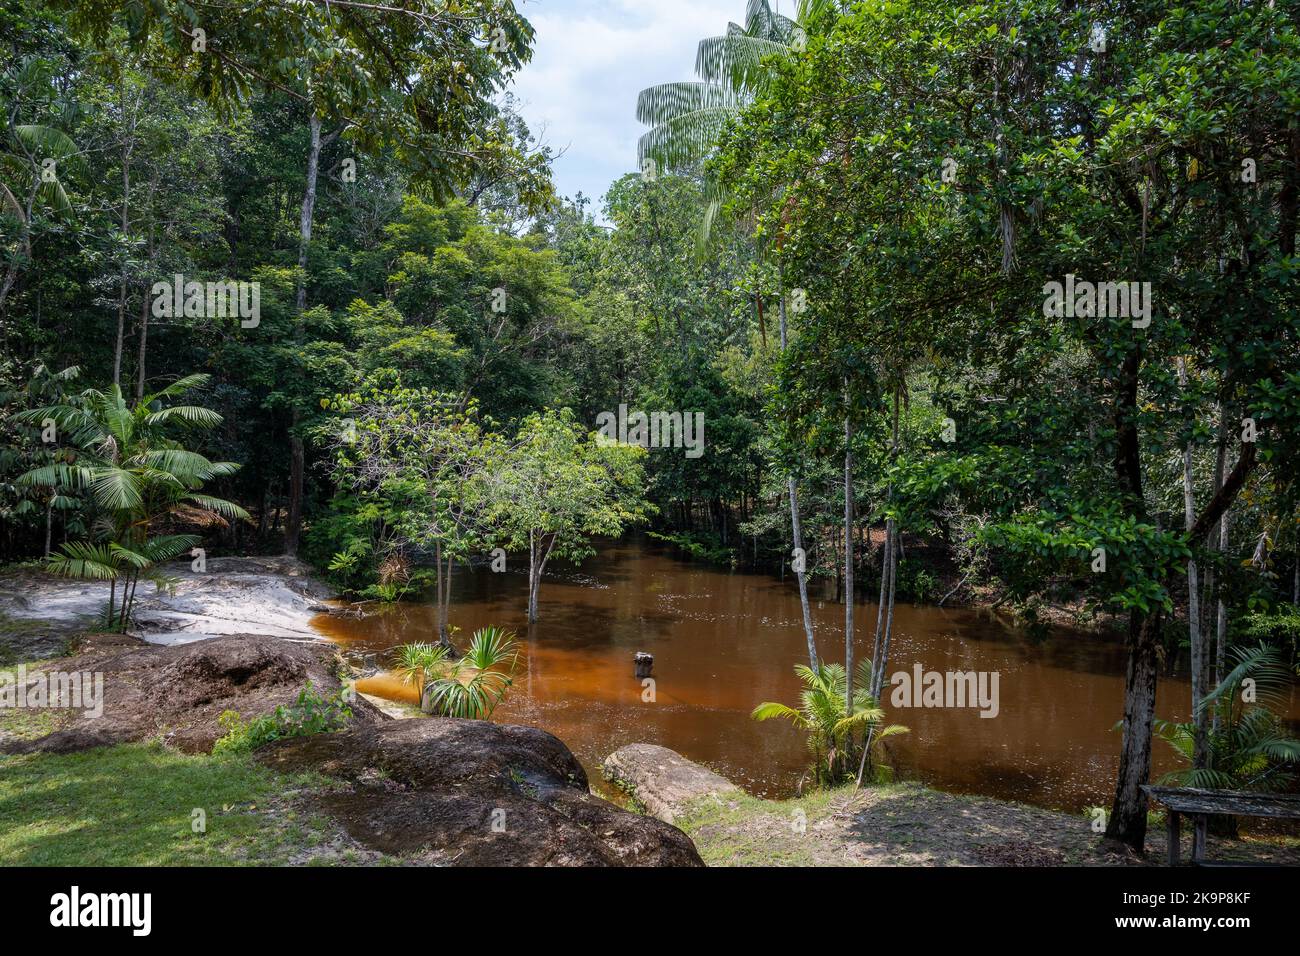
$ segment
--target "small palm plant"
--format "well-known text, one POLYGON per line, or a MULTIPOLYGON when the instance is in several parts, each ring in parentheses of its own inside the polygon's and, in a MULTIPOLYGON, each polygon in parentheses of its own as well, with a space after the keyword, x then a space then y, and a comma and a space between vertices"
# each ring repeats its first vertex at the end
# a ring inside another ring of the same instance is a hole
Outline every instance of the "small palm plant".
POLYGON ((1279 649, 1262 643, 1255 647, 1233 649, 1234 669, 1203 699, 1201 707, 1216 714, 1215 724, 1208 732, 1208 767, 1194 767, 1195 722, 1156 721, 1156 731, 1187 765, 1164 776, 1161 782, 1191 787, 1256 791, 1288 790, 1295 779, 1294 769, 1300 762, 1300 741, 1288 736, 1278 714, 1284 710, 1293 675, 1279 649))
POLYGON ((448 648, 442 644, 414 643, 400 646, 395 653, 395 669, 405 682, 416 686, 420 693, 421 709, 428 713, 471 719, 488 719, 512 685, 518 657, 513 633, 496 627, 485 627, 475 631, 465 654, 458 660, 450 660, 448 648))
POLYGON ((871 679, 871 661, 863 659, 857 667, 851 714, 846 711, 846 671, 840 664, 821 664, 815 669, 802 664, 795 665, 795 672, 804 685, 798 709, 778 702, 762 702, 750 713, 753 719, 761 721, 777 718, 789 720, 794 726, 807 732, 809 748, 812 754, 815 786, 832 787, 851 779, 863 747, 870 747, 873 766, 887 770, 882 761, 884 754, 883 743, 886 738, 910 732, 902 725, 882 725, 885 715, 875 699, 867 690, 871 679))

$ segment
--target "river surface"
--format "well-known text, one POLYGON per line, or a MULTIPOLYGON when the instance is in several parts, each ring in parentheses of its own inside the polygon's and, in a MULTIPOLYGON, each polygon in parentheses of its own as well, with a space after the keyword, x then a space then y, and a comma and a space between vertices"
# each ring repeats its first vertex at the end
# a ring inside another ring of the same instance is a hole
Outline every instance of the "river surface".
MULTIPOLYGON (((794 793, 809 761, 803 734, 782 721, 756 722, 748 714, 762 700, 796 704, 801 686, 791 667, 808 657, 795 582, 681 560, 671 548, 633 538, 604 548, 578 568, 562 564, 548 571, 541 589, 538 624, 526 626, 526 568, 516 561, 508 572, 458 569, 450 617, 460 647, 475 628, 493 624, 516 630, 522 650, 516 683, 493 719, 536 726, 556 734, 575 752, 597 784, 601 759, 616 748, 635 741, 661 744, 714 768, 756 795, 780 798, 794 793), (655 700, 646 702, 632 666, 637 650, 654 654, 655 700)), ((983 794, 1069 811, 1110 803, 1118 762, 1125 654, 1121 643, 1060 627, 1037 639, 1006 625, 985 611, 898 604, 888 671, 997 671, 999 696, 997 717, 983 718, 977 708, 890 707, 888 686, 883 696, 889 722, 906 725, 911 734, 890 740, 891 762, 899 776, 953 792, 983 794)), ((350 650, 377 652, 382 663, 397 644, 437 639, 433 604, 404 603, 356 619, 321 615, 312 624, 350 650)), ((815 599, 812 608, 820 655, 843 661, 843 604, 815 599)), ((1190 689, 1185 677, 1161 675, 1157 715, 1167 719, 1187 719, 1190 689)), ((415 697, 401 682, 383 674, 358 684, 359 690, 397 699, 415 697)), ((858 604, 856 654, 870 656, 876 606, 858 604)), ((1176 766, 1165 743, 1155 741, 1155 776, 1176 766)), ((1290 714, 1298 713, 1293 689, 1290 714)))

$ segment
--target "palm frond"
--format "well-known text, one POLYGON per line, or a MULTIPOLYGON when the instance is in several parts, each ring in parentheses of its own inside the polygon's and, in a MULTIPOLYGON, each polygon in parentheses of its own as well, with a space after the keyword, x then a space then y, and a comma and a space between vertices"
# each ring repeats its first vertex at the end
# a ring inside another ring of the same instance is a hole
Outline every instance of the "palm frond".
POLYGON ((145 406, 149 406, 164 398, 173 398, 204 385, 210 380, 211 376, 206 373, 195 373, 181 378, 154 393, 144 397, 141 404, 145 406))
POLYGON ((195 493, 185 495, 184 500, 192 502, 207 510, 215 513, 229 520, 250 520, 250 514, 240 506, 227 500, 207 495, 195 493))
POLYGON ((126 470, 114 467, 94 468, 90 482, 91 492, 97 504, 107 509, 117 511, 128 511, 138 508, 143 504, 139 482, 136 475, 126 470))
POLYGON ((149 414, 145 416, 145 423, 150 426, 166 424, 173 419, 180 419, 186 423, 200 426, 204 428, 210 428, 219 425, 224 419, 219 413, 200 406, 179 405, 166 408, 149 414))
POLYGON ((89 542, 71 542, 61 546, 58 552, 46 559, 46 567, 50 572, 61 576, 80 579, 101 580, 109 580, 118 577, 120 570, 120 565, 116 556, 109 545, 100 545, 89 542))

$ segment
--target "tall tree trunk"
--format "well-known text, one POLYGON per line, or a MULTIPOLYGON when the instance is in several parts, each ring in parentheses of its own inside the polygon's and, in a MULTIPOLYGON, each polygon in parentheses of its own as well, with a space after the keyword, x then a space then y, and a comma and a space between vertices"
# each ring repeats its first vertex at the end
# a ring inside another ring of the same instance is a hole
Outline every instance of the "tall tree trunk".
POLYGON ((854 648, 854 516, 852 440, 853 436, 852 420, 848 408, 848 381, 846 376, 845 385, 846 411, 844 424, 845 442, 844 475, 844 569, 845 627, 846 715, 852 716, 854 648))
MULTIPOLYGON (((1191 697, 1194 732, 1193 766, 1199 769, 1206 767, 1208 751, 1206 731, 1207 714, 1200 708, 1204 694, 1204 651, 1201 621, 1198 565, 1194 555, 1187 560, 1188 619, 1191 677, 1191 697)), ((1183 454, 1183 486, 1185 527, 1190 533, 1195 523, 1195 495, 1193 467, 1194 445, 1190 436, 1183 454)), ((1179 381, 1185 392, 1188 387, 1187 360, 1180 356, 1177 364, 1179 381)))
POLYGON ((135 393, 137 403, 141 401, 144 394, 146 375, 146 352, 150 303, 148 294, 143 294, 140 319, 138 343, 137 370, 137 379, 135 393))
MULTIPOLYGON (((149 286, 147 282, 141 290, 142 298, 138 343, 136 398, 138 403, 143 398, 146 379, 146 357, 148 325, 150 310, 150 297, 148 293, 149 286)), ((146 274, 151 274, 155 265, 156 253, 156 242, 155 227, 153 221, 156 217, 150 217, 151 221, 147 241, 147 267, 146 274)), ((159 183, 159 174, 155 168, 144 208, 148 211, 154 209, 154 201, 159 183)))
MULTIPOLYGON (((117 324, 115 344, 113 374, 113 384, 121 386, 121 371, 124 342, 127 295, 127 263, 129 247, 130 154, 132 150, 125 140, 122 150, 122 184, 123 192, 120 219, 123 247, 121 258, 119 276, 119 294, 117 308, 117 324)), ((122 102, 125 108, 125 96, 122 102)))
MULTIPOLYGON (((872 694, 878 701, 881 696, 891 640, 899 546, 897 525, 892 516, 886 519, 886 546, 882 571, 881 598, 878 607, 876 633, 873 643, 873 673, 872 694)), ((891 462, 896 460, 899 448, 900 388, 896 388, 893 397, 891 449, 890 456, 891 462)), ((892 480, 887 486, 887 502, 892 504, 893 489, 892 480)))
MULTIPOLYGON (((803 622, 808 650, 810 667, 816 671, 818 662, 814 632, 807 589, 806 568, 806 555, 803 548, 796 480, 796 476, 792 472, 787 479, 787 486, 792 522, 792 543, 794 550, 804 558, 796 564, 795 568, 800 598, 803 622)), ((778 278, 778 306, 781 348, 783 352, 787 349, 788 340, 787 315, 782 283, 778 278)))
POLYGON ((1107 838, 1120 841, 1140 851, 1144 845, 1147 822, 1148 799, 1140 787, 1149 781, 1157 673, 1157 641, 1161 611, 1146 616, 1135 610, 1130 613, 1128 641, 1128 660, 1125 683, 1125 703, 1120 762, 1113 805, 1106 831, 1107 838))
MULTIPOLYGON (((302 317, 306 303, 306 270, 312 231, 321 145, 321 119, 313 112, 309 118, 310 142, 304 195, 301 208, 298 262, 299 271, 296 300, 295 343, 302 344, 304 334, 302 317)), ((298 552, 302 521, 304 485, 305 452, 300 432, 301 410, 295 405, 289 435, 291 458, 288 515, 285 534, 285 552, 294 557, 298 552)))
MULTIPOLYGON (((1226 605, 1222 598, 1223 575, 1219 575, 1214 592, 1215 610, 1214 685, 1218 685, 1223 679, 1226 656, 1226 639, 1227 617, 1226 605)), ((1220 402, 1220 424, 1217 444, 1214 483, 1215 495, 1222 487, 1226 477, 1227 462, 1228 424, 1228 410, 1226 404, 1220 402)), ((1227 553, 1229 512, 1225 511, 1218 524, 1213 544, 1222 562, 1222 556, 1227 553)), ((1212 724, 1212 732, 1217 733, 1220 726, 1220 715, 1216 706, 1212 724)), ((1203 663, 1208 677, 1210 665, 1208 657, 1203 663)))

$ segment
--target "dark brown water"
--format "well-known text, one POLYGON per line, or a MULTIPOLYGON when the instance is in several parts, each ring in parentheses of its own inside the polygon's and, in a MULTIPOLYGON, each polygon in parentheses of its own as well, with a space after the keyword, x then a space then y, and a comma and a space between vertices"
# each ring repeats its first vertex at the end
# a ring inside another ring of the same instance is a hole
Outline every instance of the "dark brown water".
MULTIPOLYGON (((539 623, 530 630, 525 621, 526 567, 499 574, 485 569, 458 574, 451 613, 460 644, 476 628, 494 623, 517 630, 524 651, 516 685, 493 719, 542 727, 563 739, 597 780, 600 761, 613 750, 632 741, 662 744, 714 768, 759 796, 791 795, 808 762, 803 735, 786 723, 752 721, 752 707, 766 699, 796 704, 800 685, 791 668, 807 655, 795 582, 679 561, 670 551, 635 540, 608 547, 576 569, 565 567, 548 574, 541 590, 539 623), (654 654, 655 702, 645 702, 631 660, 638 650, 654 654)), ((892 708, 885 693, 888 720, 909 726, 911 734, 891 741, 892 762, 901 776, 955 792, 986 794, 1064 810, 1110 803, 1121 735, 1111 729, 1122 715, 1124 653, 1122 645, 1062 628, 1039 640, 1010 629, 983 611, 899 604, 889 674, 902 670, 999 672, 1000 710, 995 718, 981 718, 977 709, 892 708)), ((432 606, 403 603, 358 620, 321 616, 316 627, 351 649, 384 652, 402 643, 435 639, 432 606)), ((813 603, 820 654, 843 661, 843 606, 830 600, 813 603)), ((1189 710, 1189 684, 1177 677, 1162 679, 1158 697, 1159 717, 1185 719, 1189 710)), ((875 604, 858 605, 857 655, 869 655, 875 620, 875 604)), ((397 681, 381 677, 361 684, 360 690, 392 697, 411 696, 397 681)), ((1175 766, 1164 743, 1155 742, 1156 775, 1175 766)))

